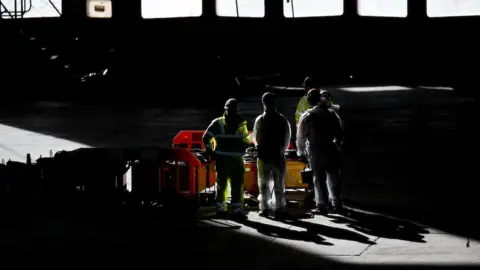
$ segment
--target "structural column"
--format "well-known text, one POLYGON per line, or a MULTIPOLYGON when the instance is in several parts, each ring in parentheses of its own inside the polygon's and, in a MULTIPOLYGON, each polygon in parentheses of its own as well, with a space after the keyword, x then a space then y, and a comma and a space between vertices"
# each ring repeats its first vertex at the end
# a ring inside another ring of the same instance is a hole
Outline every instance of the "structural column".
POLYGON ((265 3, 265 18, 269 20, 276 21, 283 19, 283 9, 284 1, 288 1, 286 0, 266 0, 265 3))
POLYGON ((347 19, 347 20, 351 20, 357 18, 358 16, 357 5, 358 7, 358 0, 344 0, 344 13, 343 17, 347 19))
POLYGON ((203 0, 202 5, 202 18, 204 18, 208 20, 210 20, 216 17, 216 0, 203 0))
POLYGON ((413 20, 414 21, 423 20, 427 18, 427 0, 408 0, 408 18, 413 20))

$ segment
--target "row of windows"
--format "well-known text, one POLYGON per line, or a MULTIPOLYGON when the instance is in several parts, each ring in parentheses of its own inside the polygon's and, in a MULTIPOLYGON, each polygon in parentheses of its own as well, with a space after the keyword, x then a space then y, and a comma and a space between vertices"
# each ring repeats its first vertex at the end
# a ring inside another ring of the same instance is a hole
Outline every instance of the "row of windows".
MULTIPOLYGON (((142 18, 155 18, 199 17, 202 13, 202 0, 142 0, 142 18)), ((288 18, 339 16, 343 14, 344 6, 344 0, 284 0, 284 16, 288 18)), ((20 10, 23 2, 24 6, 23 10, 30 10, 24 14, 23 18, 48 17, 58 17, 61 10, 62 0, 2 0, 0 8, 3 17, 8 17, 16 7, 20 10)), ((429 17, 480 16, 480 1, 476 0, 427 0, 427 13, 429 17)), ((407 6, 407 0, 358 0, 358 14, 362 16, 389 17, 406 17, 408 13, 407 6)), ((260 18, 265 16, 265 0, 217 0, 217 15, 224 17, 249 17, 260 18)), ((112 16, 111 0, 87 0, 87 14, 91 17, 104 17, 108 18, 112 16)))

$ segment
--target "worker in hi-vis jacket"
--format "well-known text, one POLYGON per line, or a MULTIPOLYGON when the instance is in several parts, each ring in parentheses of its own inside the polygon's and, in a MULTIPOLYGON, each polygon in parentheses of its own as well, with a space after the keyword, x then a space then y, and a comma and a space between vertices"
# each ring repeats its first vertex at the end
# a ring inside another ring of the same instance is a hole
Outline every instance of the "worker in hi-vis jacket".
POLYGON ((231 191, 232 218, 243 220, 247 218, 243 211, 244 181, 244 164, 243 157, 250 144, 250 136, 247 127, 247 121, 242 117, 238 113, 239 108, 237 100, 232 98, 227 101, 224 107, 225 111, 223 116, 213 120, 206 130, 203 136, 203 142, 206 148, 206 152, 216 160, 216 195, 217 217, 222 218, 227 217, 227 205, 226 201, 228 193, 228 179, 230 179, 231 191), (214 147, 212 147, 212 141, 214 141, 214 147))
POLYGON ((307 100, 307 95, 310 90, 313 89, 313 81, 311 77, 306 77, 304 80, 302 87, 304 87, 304 95, 300 100, 296 108, 295 116, 295 120, 297 127, 301 116, 310 108, 309 104, 307 100))

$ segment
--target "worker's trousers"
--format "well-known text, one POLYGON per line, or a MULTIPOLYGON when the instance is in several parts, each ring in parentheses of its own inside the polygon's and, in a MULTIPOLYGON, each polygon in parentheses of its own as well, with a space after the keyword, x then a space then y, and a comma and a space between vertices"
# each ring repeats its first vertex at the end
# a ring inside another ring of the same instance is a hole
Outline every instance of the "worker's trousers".
POLYGON ((266 162, 260 159, 257 160, 258 179, 259 195, 258 197, 260 210, 266 210, 268 209, 277 210, 281 209, 285 207, 286 203, 284 195, 285 191, 285 185, 286 163, 285 159, 281 160, 277 162, 266 162), (273 182, 273 190, 272 187, 272 180, 273 182))
POLYGON ((340 153, 335 149, 308 149, 309 164, 313 172, 313 178, 315 201, 317 206, 327 206, 330 201, 333 207, 341 206, 340 183, 340 153))
POLYGON ((231 193, 231 201, 233 212, 242 212, 244 201, 244 173, 245 171, 243 159, 242 157, 219 156, 216 160, 216 197, 217 211, 222 212, 227 211, 228 183, 230 179, 231 193))

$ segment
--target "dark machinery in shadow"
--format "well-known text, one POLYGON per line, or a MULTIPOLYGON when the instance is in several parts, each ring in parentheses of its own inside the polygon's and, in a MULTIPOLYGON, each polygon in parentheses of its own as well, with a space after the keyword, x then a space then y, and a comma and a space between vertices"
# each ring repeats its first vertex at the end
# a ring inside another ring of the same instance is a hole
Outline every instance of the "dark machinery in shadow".
POLYGON ((201 160, 190 151, 183 149, 122 149, 83 148, 68 152, 66 151, 57 152, 53 158, 39 158, 35 164, 29 160, 25 163, 10 161, 0 166, 1 196, 5 204, 14 207, 29 204, 45 203, 53 209, 70 210, 77 208, 89 209, 92 214, 101 212, 107 208, 122 206, 137 206, 160 209, 174 209, 180 212, 193 213, 200 204, 204 204, 208 199, 202 197, 198 190, 205 189, 205 182, 199 185, 199 174, 207 175, 201 160), (127 172, 131 168, 132 187, 131 191, 127 190, 127 172))

